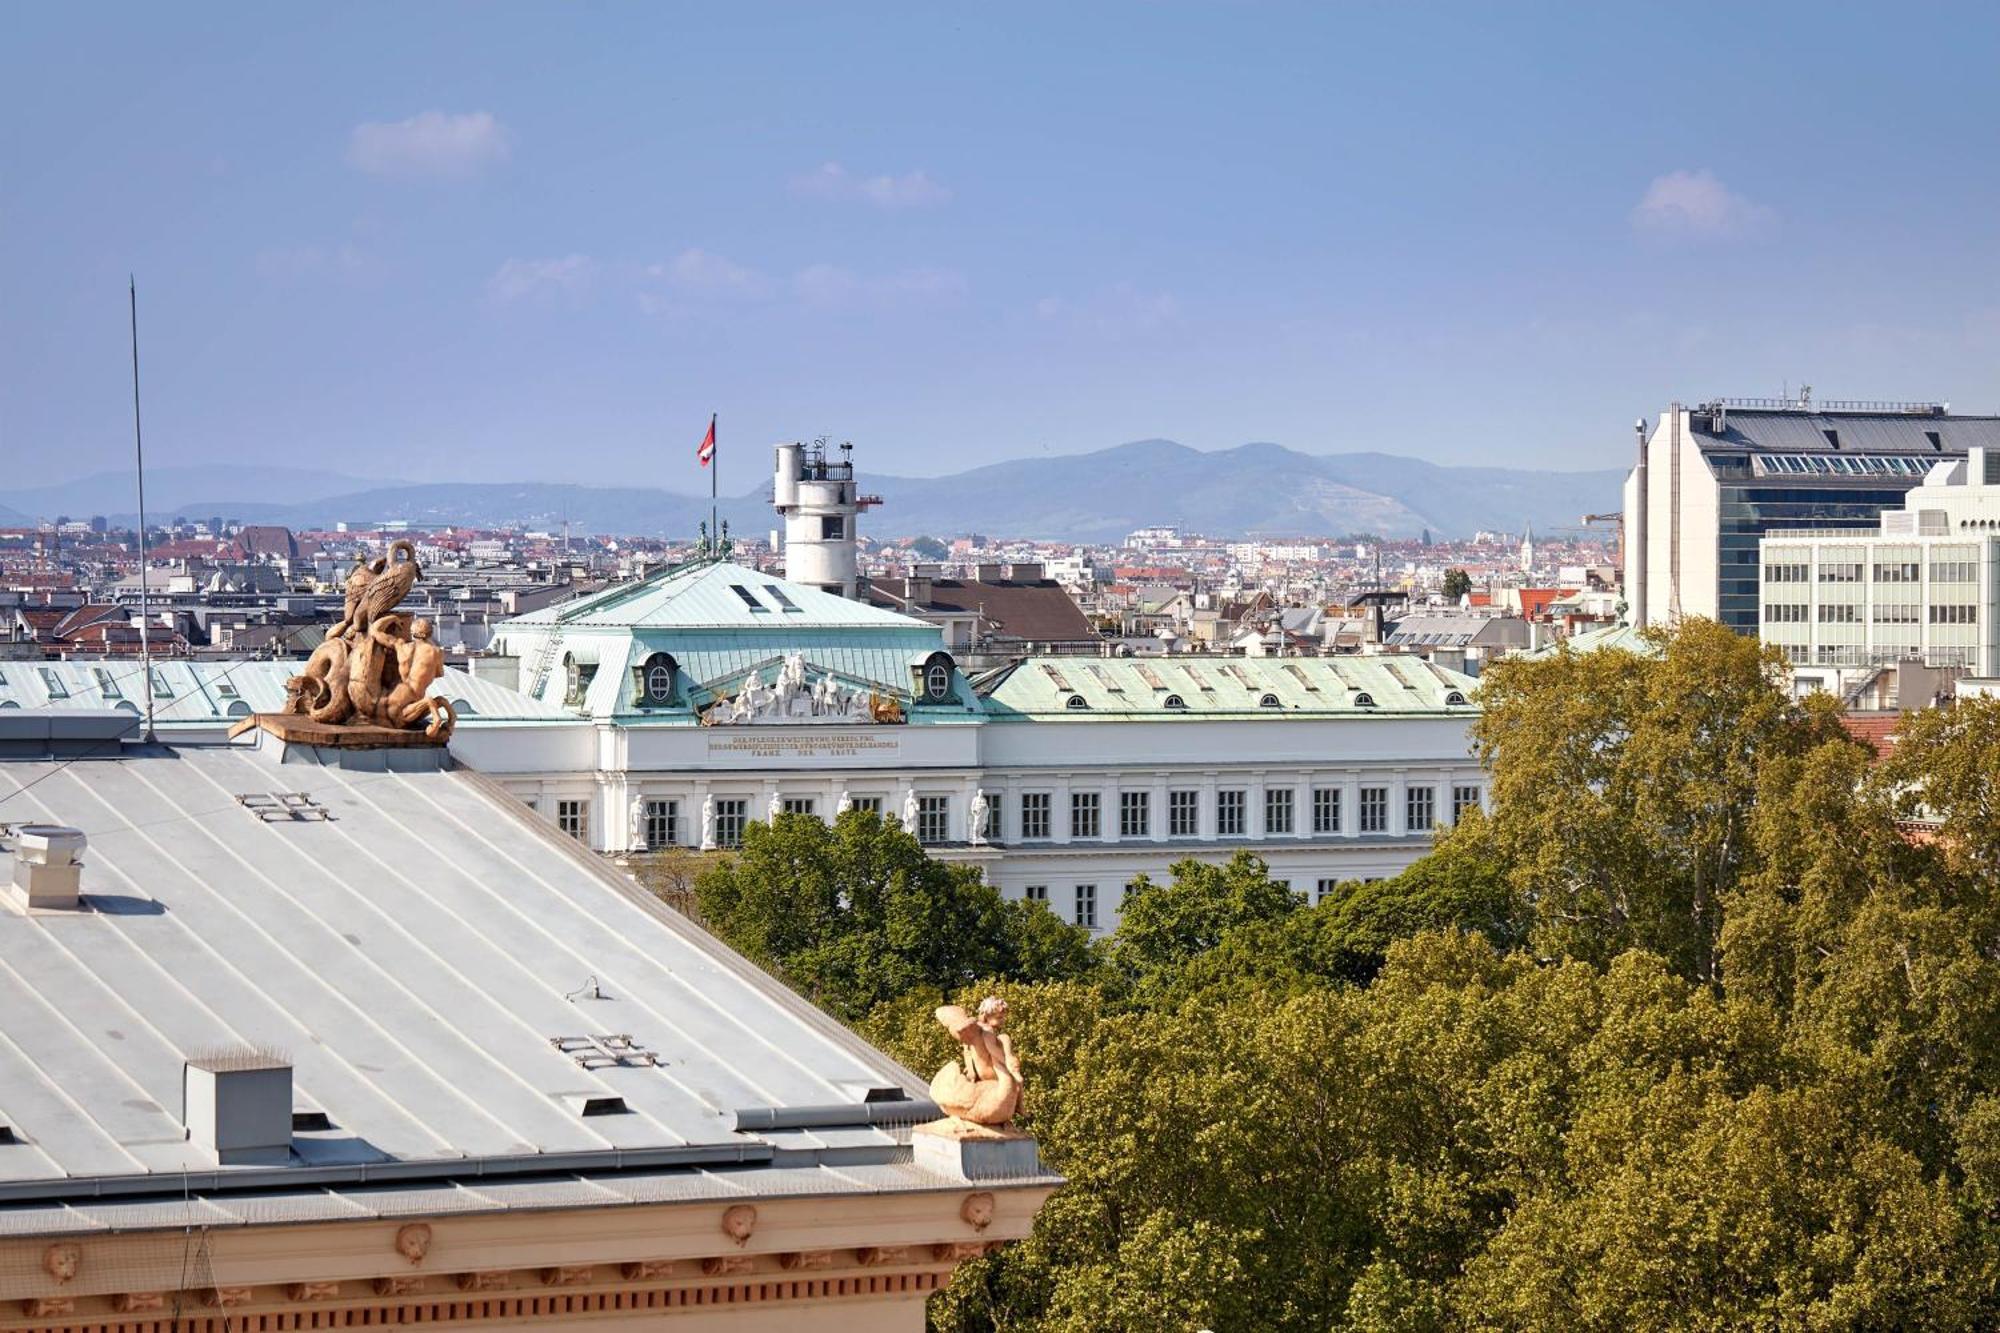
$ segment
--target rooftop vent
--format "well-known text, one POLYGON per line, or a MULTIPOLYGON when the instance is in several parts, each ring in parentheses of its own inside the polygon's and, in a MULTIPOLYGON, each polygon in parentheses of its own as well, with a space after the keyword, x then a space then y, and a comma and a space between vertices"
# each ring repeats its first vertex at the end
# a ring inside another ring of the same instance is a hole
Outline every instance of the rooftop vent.
POLYGON ((12 894, 16 904, 30 910, 75 910, 80 904, 80 858, 87 842, 82 830, 56 825, 30 824, 14 828, 12 840, 13 848, 12 894))
POLYGON ((214 1152, 221 1165, 284 1165, 289 1162, 294 1121, 292 1067, 284 1056, 264 1050, 239 1050, 199 1054, 184 1065, 184 1122, 190 1142, 214 1152))

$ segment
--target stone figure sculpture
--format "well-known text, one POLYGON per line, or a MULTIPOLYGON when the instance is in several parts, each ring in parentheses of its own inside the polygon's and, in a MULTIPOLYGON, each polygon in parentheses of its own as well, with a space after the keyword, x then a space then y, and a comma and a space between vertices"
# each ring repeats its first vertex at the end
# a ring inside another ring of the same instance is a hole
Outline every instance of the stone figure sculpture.
POLYGON ((645 799, 643 793, 635 793, 628 807, 628 841, 632 850, 648 850, 644 841, 645 825, 645 799))
POLYGON ((975 792, 968 809, 970 842, 977 845, 985 843, 990 813, 990 804, 984 792, 980 790, 975 792))
POLYGON ((712 850, 716 847, 715 836, 715 809, 713 795, 705 795, 701 807, 701 832, 700 849, 705 850, 712 850))
POLYGON ((774 825, 783 812, 783 805, 780 797, 775 791, 769 800, 767 808, 767 823, 774 825))
POLYGON ((435 646, 431 621, 395 614, 395 609, 422 575, 413 543, 401 538, 392 544, 388 554, 371 562, 358 561, 345 582, 345 612, 297 676, 287 681, 284 713, 309 717, 313 722, 337 726, 422 729, 427 738, 443 743, 455 727, 456 713, 449 701, 428 694, 445 669, 442 650, 435 646))
POLYGON ((955 1004, 937 1008, 934 1016, 964 1047, 962 1058, 942 1067, 930 1083, 931 1096, 951 1121, 935 1130, 957 1137, 977 1136, 983 1131, 1008 1132, 1020 1106, 1022 1087, 1020 1066, 1010 1038, 1003 1031, 1008 1009, 1005 1000, 991 995, 980 1002, 976 1015, 955 1004))
POLYGON ((903 806, 902 822, 906 831, 914 832, 917 826, 919 811, 919 800, 913 789, 907 793, 903 806))
POLYGON ((843 815, 853 808, 853 802, 849 792, 844 789, 840 793, 836 805, 836 817, 843 815))

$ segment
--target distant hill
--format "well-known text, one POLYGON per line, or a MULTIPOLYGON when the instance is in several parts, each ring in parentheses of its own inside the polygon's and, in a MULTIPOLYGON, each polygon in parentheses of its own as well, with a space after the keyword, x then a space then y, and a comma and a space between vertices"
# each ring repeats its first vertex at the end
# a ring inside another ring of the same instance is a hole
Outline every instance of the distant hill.
MULTIPOLYGON (((878 536, 983 534, 1077 541, 1110 541, 1143 526, 1168 524, 1215 536, 1322 536, 1369 531, 1391 537, 1464 536, 1480 529, 1518 530, 1524 522, 1543 530, 1573 525, 1580 514, 1618 507, 1622 471, 1569 472, 1444 466, 1382 453, 1310 455, 1265 442, 1205 453, 1167 440, 1147 440, 1082 454, 1013 459, 934 479, 862 473, 862 490, 882 495, 886 503, 864 520, 863 532, 878 536)), ((281 469, 231 468, 227 487, 190 493, 179 476, 169 488, 149 472, 149 512, 202 517, 217 515, 299 528, 405 519, 411 523, 558 529, 566 519, 575 531, 689 537, 708 512, 708 498, 651 488, 508 482, 381 485, 281 469)), ((45 516, 110 512, 106 506, 72 503, 52 510, 50 497, 102 496, 115 478, 102 478, 32 491, 0 492, 0 505, 45 516)), ((764 486, 721 502, 721 514, 745 537, 763 534, 776 524, 764 486)))
MULTIPOLYGON (((296 505, 381 484, 379 480, 316 470, 234 463, 147 469, 147 504, 149 516, 201 511, 203 517, 223 514, 223 509, 201 507, 218 495, 234 495, 245 503, 227 509, 228 514, 247 518, 246 508, 296 505)), ((0 491, 0 508, 43 521, 136 514, 136 472, 125 470, 98 474, 57 484, 0 491)))

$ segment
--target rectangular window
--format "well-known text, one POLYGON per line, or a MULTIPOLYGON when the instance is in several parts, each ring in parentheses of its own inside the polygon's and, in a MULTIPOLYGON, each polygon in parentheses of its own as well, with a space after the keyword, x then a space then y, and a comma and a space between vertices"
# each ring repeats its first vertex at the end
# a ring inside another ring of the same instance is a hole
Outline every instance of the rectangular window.
POLYGON ((1120 793, 1120 836, 1124 838, 1141 838, 1150 836, 1150 793, 1143 791, 1126 791, 1120 793))
POLYGON ((1859 619, 1859 607, 1853 604, 1823 603, 1818 606, 1818 619, 1820 623, 1856 623, 1859 619))
POLYGON ((1920 566, 1918 562, 1902 562, 1876 563, 1873 567, 1873 577, 1875 582, 1896 582, 1905 583, 1918 582, 1920 575, 1920 566))
POLYGON ((153 691, 158 698, 170 698, 174 697, 173 691, 164 673, 156 667, 152 672, 153 691))
POLYGON ((1973 624, 1977 622, 1977 607, 1972 605, 1933 604, 1929 608, 1929 624, 1973 624))
POLYGON ((1245 833, 1246 792, 1239 788, 1217 791, 1217 837, 1242 837, 1245 833))
POLYGON ((1196 837, 1199 831, 1199 792, 1194 790, 1179 790, 1169 792, 1169 837, 1196 837))
POLYGON ((1023 897, 1028 901, 1046 904, 1048 900, 1048 886, 1044 884, 1031 884, 1024 886, 1023 897))
POLYGON ((1435 826, 1435 788, 1428 786, 1413 786, 1406 789, 1406 828, 1412 832, 1430 830, 1435 826))
POLYGON ((49 697, 59 699, 68 697, 68 692, 66 686, 57 672, 47 666, 38 669, 44 681, 45 687, 49 697))
POLYGON ((715 800, 715 842, 720 847, 732 848, 741 846, 747 816, 748 800, 740 798, 715 800))
POLYGON ((1475 785, 1455 785, 1453 789, 1452 819, 1455 824, 1466 814, 1480 810, 1480 788, 1475 785))
POLYGON ((112 699, 122 698, 116 679, 111 672, 103 668, 93 668, 93 674, 98 683, 100 692, 104 697, 112 699))
POLYGON ((1092 884, 1080 884, 1075 887, 1074 912, 1075 924, 1086 927, 1095 928, 1097 924, 1097 905, 1096 886, 1092 884))
POLYGON ((579 841, 587 840, 588 833, 588 809, 586 801, 565 799, 557 801, 557 820, 559 831, 579 841))
POLYGON ((1764 566, 1764 575, 1766 583, 1800 583, 1807 582, 1808 567, 1804 564, 1792 563, 1776 563, 1764 566))
POLYGON ((850 809, 863 811, 880 817, 883 807, 883 798, 879 796, 855 796, 850 798, 850 809))
POLYGON ((1933 560, 1930 565, 1930 581, 1935 582, 1975 582, 1977 577, 1976 562, 1969 560, 1933 560))
POLYGON ((1837 562, 1835 563, 1822 563, 1819 567, 1819 583, 1857 582, 1861 580, 1862 565, 1857 562, 1837 562))
POLYGON ((1339 880, 1332 878, 1319 878, 1316 883, 1315 905, 1322 904, 1335 890, 1339 880))
POLYGON ((1874 622, 1880 624, 1915 624, 1920 622, 1919 608, 1916 604, 1898 603, 1876 603, 1871 610, 1871 616, 1874 622))
POLYGON ((1044 792, 1027 792, 1020 796, 1020 836, 1024 841, 1045 840, 1051 838, 1051 794, 1044 792))
POLYGON ((816 799, 811 797, 792 797, 783 799, 781 806, 782 813, 789 814, 812 815, 816 814, 816 799))
POLYGON ((1803 623, 1807 621, 1809 608, 1804 604, 1773 603, 1768 602, 1763 605, 1764 619, 1766 623, 1803 623))
POLYGON ((1313 832, 1317 834, 1324 833, 1336 833, 1340 832, 1341 793, 1338 788, 1314 788, 1313 793, 1313 832))
POLYGON ((671 800, 647 800, 644 805, 643 826, 645 848, 651 849, 675 845, 679 843, 678 816, 678 802, 671 800))
POLYGON ((1359 828, 1362 833, 1375 833, 1386 832, 1388 825, 1388 807, 1389 789, 1385 787, 1361 787, 1359 797, 1359 828))
POLYGON ((821 540, 843 540, 845 536, 844 516, 823 516, 821 522, 821 540))
POLYGON ((1074 792, 1071 796, 1071 816, 1070 835, 1072 839, 1095 839, 1101 837, 1101 804, 1099 792, 1074 792))
POLYGON ((917 836, 920 843, 932 844, 945 842, 949 835, 949 797, 942 795, 919 796, 917 836))
POLYGON ((1288 835, 1294 831, 1294 791, 1289 788, 1267 788, 1264 794, 1265 832, 1267 836, 1288 835))

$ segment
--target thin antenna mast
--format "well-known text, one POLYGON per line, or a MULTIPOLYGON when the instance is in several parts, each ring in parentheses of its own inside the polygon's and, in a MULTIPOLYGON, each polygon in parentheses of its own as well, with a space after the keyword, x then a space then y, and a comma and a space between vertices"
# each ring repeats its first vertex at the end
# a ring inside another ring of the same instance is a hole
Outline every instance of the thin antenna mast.
POLYGON ((144 689, 144 718, 143 741, 150 744, 155 740, 154 723, 155 708, 149 633, 150 610, 147 529, 144 490, 143 438, 141 425, 139 363, 136 311, 136 279, 128 274, 128 288, 132 357, 135 452, 137 479, 141 609, 140 635, 144 689))

